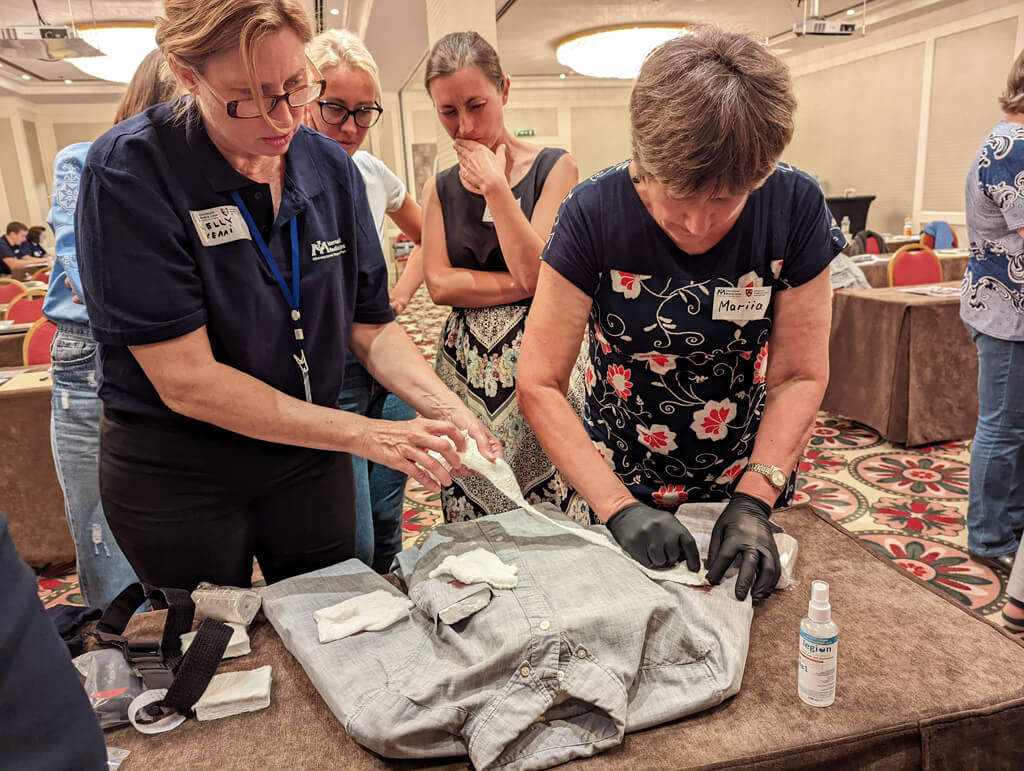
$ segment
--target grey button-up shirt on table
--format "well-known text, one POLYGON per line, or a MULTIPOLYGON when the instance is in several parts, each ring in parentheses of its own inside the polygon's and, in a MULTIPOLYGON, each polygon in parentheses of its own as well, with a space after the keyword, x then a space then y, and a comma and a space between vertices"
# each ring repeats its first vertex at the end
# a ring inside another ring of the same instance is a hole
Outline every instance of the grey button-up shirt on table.
MULTIPOLYGON (((399 567, 416 607, 407 618, 380 632, 369 632, 320 645, 312 613, 317 610, 374 590, 399 591, 355 559, 264 588, 263 609, 290 651, 294 654, 346 731, 358 742, 383 755, 400 759, 468 755, 477 767, 544 768, 618 745, 625 734, 713 707, 740 690, 753 611, 749 600, 740 603, 733 597, 734 577, 713 588, 650 580, 631 560, 515 510, 501 515, 446 525, 431 533, 422 546, 400 554, 399 567), (462 585, 448 577, 427 578, 445 556, 477 548, 492 551, 505 563, 518 565, 518 585, 513 589, 491 590, 484 584, 462 585), (466 617, 449 626, 438 614, 466 600, 466 617)), ((722 505, 683 506, 680 514, 705 554, 712 525, 722 505)))

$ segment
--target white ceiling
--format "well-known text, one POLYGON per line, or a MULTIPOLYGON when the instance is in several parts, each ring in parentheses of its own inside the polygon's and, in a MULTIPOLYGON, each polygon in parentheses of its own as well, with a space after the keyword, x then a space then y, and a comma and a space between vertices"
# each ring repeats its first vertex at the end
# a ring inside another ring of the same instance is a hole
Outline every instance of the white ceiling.
MULTIPOLYGON (((830 44, 832 38, 808 38, 794 41, 787 33, 804 12, 795 0, 619 0, 615 2, 577 0, 494 0, 496 13, 505 8, 497 24, 499 50, 505 70, 514 76, 555 75, 566 71, 555 59, 555 47, 562 39, 586 30, 611 25, 660 21, 677 22, 709 22, 771 40, 793 53, 830 44)), ((383 89, 393 91, 407 84, 418 88, 416 72, 427 50, 426 0, 323 0, 324 24, 329 28, 370 6, 365 42, 380 65, 383 89), (339 15, 330 14, 331 8, 338 8, 339 15)), ((30 59, 0 59, 0 93, 15 93, 34 101, 61 101, 89 95, 98 99, 121 88, 101 83, 63 62, 50 63, 30 59), (33 77, 29 82, 20 78, 23 73, 33 77), (64 85, 65 77, 74 81, 74 85, 64 85)), ((53 25, 70 25, 69 4, 76 23, 92 22, 92 8, 98 21, 151 22, 163 5, 157 0, 46 0, 37 0, 42 19, 53 25)), ((0 27, 38 24, 31 0, 0 0, 0 27)), ((861 3, 856 0, 820 0, 821 14, 838 14, 852 7, 858 10, 852 20, 859 22, 861 3)), ((964 0, 921 0, 916 4, 922 11, 964 0)), ((893 0, 868 0, 869 14, 875 9, 893 5, 893 0)), ((315 0, 302 0, 312 12, 315 0)))

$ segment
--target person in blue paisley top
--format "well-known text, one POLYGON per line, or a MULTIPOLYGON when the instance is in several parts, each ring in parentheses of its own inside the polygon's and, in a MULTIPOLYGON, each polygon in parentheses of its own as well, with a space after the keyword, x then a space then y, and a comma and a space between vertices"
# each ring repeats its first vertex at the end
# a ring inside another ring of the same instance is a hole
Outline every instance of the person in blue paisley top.
POLYGON ((792 136, 795 103, 787 68, 761 45, 744 36, 705 26, 658 46, 645 60, 630 99, 633 159, 601 172, 577 187, 563 203, 546 250, 520 359, 519 400, 545 451, 626 551, 648 567, 666 568, 683 560, 692 571, 701 565, 693 538, 671 513, 681 502, 729 500, 714 529, 707 560, 709 582, 717 583, 737 556, 740 560, 736 599, 765 600, 778 580, 779 560, 768 521, 772 505, 792 500, 791 474, 807 440, 829 377, 827 352, 831 309, 828 264, 845 244, 813 178, 778 160, 792 136), (564 398, 569 373, 584 333, 590 345, 583 425, 564 398))
MULTIPOLYGON (((1005 91, 999 101, 1006 114, 984 141, 968 173, 966 188, 966 212, 970 257, 962 285, 961 316, 977 346, 979 366, 978 388, 979 414, 971 455, 969 500, 967 513, 968 548, 973 558, 1003 572, 1012 566, 1024 528, 1024 399, 1021 384, 1024 380, 1024 173, 1024 53, 1013 65, 1005 91)), ((1024 606, 1015 610, 1024 624, 1024 606)))

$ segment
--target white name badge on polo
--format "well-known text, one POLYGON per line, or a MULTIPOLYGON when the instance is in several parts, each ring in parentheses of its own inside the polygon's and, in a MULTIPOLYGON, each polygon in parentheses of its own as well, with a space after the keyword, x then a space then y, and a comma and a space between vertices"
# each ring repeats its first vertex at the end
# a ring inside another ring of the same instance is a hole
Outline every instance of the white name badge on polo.
MULTIPOLYGON (((485 204, 485 209, 481 218, 481 222, 486 223, 494 223, 493 216, 488 205, 485 204)), ((521 198, 516 198, 516 204, 521 207, 521 198)))
POLYGON ((223 244, 239 240, 251 240, 251 235, 244 219, 236 205, 225 205, 202 210, 190 210, 191 216, 203 246, 211 246, 223 244))
POLYGON ((716 320, 737 321, 745 321, 763 319, 768 308, 772 290, 770 286, 752 287, 719 287, 715 289, 712 318, 716 320))

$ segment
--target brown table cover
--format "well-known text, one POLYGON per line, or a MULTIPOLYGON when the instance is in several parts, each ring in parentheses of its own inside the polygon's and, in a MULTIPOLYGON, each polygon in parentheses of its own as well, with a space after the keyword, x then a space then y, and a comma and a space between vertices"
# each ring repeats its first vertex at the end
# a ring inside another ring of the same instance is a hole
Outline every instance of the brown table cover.
POLYGON ((0 334, 0 367, 8 368, 20 366, 23 360, 22 349, 26 334, 24 331, 12 334, 0 334))
MULTIPOLYGON (((975 347, 959 317, 959 297, 934 297, 903 292, 898 288, 877 288, 865 290, 841 290, 835 294, 830 339, 830 380, 821 408, 870 426, 891 442, 911 446, 973 437, 977 418, 977 357, 975 347)), ((945 286, 956 286, 958 282, 946 282, 945 286)))
MULTIPOLYGON (((942 281, 958 281, 962 279, 970 257, 966 255, 947 257, 939 255, 940 262, 942 269, 942 281)), ((871 287, 888 287, 888 276, 887 272, 888 262, 878 262, 866 264, 858 264, 871 287)), ((881 257, 891 258, 891 254, 877 255, 881 257)))
MULTIPOLYGON (((619 748, 566 765, 582 769, 760 768, 765 769, 967 769, 1016 768, 1024 759, 1024 645, 868 547, 809 506, 778 511, 774 518, 799 540, 798 587, 777 594, 755 615, 742 691, 731 700, 707 712, 627 736, 619 748), (824 709, 807 706, 796 696, 798 623, 806 613, 811 579, 829 580, 834 617, 839 627, 838 687, 835 705, 824 709)), ((261 613, 250 630, 254 653, 221 664, 221 672, 272 665, 271 707, 262 711, 204 723, 191 719, 173 732, 147 737, 128 727, 107 733, 107 744, 133 752, 121 769, 297 769, 468 768, 467 760, 397 762, 374 755, 349 738, 261 613)), ((134 618, 128 636, 154 638, 160 613, 134 618)))
MULTIPOLYGON (((4 453, 5 469, 0 476, 0 509, 6 513, 12 541, 22 559, 34 568, 75 560, 74 545, 68 530, 63 495, 56 476, 49 437, 51 390, 49 382, 37 388, 9 392, 0 390, 0 447, 4 453)), ((31 368, 45 374, 47 365, 31 368)))

